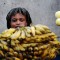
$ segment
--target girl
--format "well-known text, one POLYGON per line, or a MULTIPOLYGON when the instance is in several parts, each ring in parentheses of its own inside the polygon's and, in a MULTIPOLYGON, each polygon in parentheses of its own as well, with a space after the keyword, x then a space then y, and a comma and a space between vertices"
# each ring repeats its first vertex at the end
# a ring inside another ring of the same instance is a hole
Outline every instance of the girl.
POLYGON ((30 26, 30 25, 32 22, 29 12, 24 8, 18 7, 19 8, 14 8, 10 10, 6 17, 7 22, 7 26, 8 30, 10 28, 16 28, 22 26, 30 26))

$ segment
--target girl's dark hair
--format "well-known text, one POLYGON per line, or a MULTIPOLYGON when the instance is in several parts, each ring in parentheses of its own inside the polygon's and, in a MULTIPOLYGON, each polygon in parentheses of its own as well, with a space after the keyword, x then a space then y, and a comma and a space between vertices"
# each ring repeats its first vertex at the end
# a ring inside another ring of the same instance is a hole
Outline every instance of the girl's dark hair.
POLYGON ((30 25, 32 22, 29 12, 24 8, 18 7, 19 8, 14 8, 10 10, 6 17, 7 23, 7 27, 8 29, 11 28, 11 17, 17 14, 17 13, 21 13, 22 15, 26 16, 27 26, 31 26, 30 25))

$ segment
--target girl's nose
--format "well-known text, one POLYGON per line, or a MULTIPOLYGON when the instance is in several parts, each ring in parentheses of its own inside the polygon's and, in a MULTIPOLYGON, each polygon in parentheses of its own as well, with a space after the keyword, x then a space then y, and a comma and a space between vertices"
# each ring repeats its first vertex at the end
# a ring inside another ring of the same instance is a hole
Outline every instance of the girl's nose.
POLYGON ((20 25, 20 21, 19 20, 16 22, 19 26, 20 25))

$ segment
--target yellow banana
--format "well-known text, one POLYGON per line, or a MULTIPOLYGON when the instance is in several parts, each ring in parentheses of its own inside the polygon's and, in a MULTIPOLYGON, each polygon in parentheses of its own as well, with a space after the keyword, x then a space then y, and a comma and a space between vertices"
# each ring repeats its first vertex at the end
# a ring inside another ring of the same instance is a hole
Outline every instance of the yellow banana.
POLYGON ((35 31, 37 35, 41 35, 42 33, 40 30, 36 29, 35 30, 35 31))
POLYGON ((11 40, 11 46, 15 46, 15 41, 13 40, 11 40))
POLYGON ((19 45, 15 45, 17 46, 13 49, 19 51, 22 50, 20 51, 25 51, 25 48, 21 45, 17 44, 19 45))
POLYGON ((27 39, 23 42, 31 42, 31 38, 29 37, 24 38, 27 39))
POLYGON ((18 39, 21 33, 21 31, 19 30, 17 31, 13 34, 11 35, 11 39, 18 39))
POLYGON ((51 30, 45 25, 40 25, 46 30, 51 30))
POLYGON ((56 45, 60 45, 60 42, 58 41, 50 41, 50 44, 56 45))
POLYGON ((46 44, 46 45, 39 46, 39 50, 41 49, 45 49, 51 46, 50 45, 50 44, 46 44))
POLYGON ((4 58, 4 54, 3 51, 0 50, 0 56, 1 54, 4 58))
POLYGON ((31 37, 31 34, 26 31, 25 30, 26 37, 31 37))
POLYGON ((44 58, 48 55, 49 49, 50 48, 48 48, 44 50, 42 56, 40 57, 44 58))
POLYGON ((3 49, 7 51, 8 51, 8 46, 4 45, 3 44, 3 49))
POLYGON ((30 27, 26 27, 25 26, 27 33, 31 33, 31 28, 30 27))
POLYGON ((34 37, 35 35, 35 27, 33 26, 31 26, 31 32, 34 37))
POLYGON ((11 34, 16 30, 13 28, 11 28, 9 29, 4 32, 3 31, 2 37, 7 37, 7 38, 11 36, 11 34))
POLYGON ((26 38, 25 31, 22 30, 21 33, 21 38, 24 39, 26 38))
POLYGON ((16 57, 14 57, 14 60, 22 60, 16 57))
POLYGON ((41 25, 37 24, 39 25, 35 25, 35 28, 40 31, 40 32, 45 33, 45 30, 41 25))
POLYGON ((56 57, 57 52, 57 48, 51 48, 49 51, 49 56, 51 59, 56 57))

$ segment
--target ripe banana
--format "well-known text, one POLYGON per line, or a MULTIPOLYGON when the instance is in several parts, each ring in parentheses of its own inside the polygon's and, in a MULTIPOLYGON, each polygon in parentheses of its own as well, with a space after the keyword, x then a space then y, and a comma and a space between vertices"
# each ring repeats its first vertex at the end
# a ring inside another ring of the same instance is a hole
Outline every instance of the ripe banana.
POLYGON ((19 37, 21 33, 20 29, 19 31, 17 31, 13 34, 11 36, 12 41, 13 40, 19 38, 19 37))
POLYGON ((34 37, 35 35, 35 27, 33 26, 31 26, 31 32, 34 37))
POLYGON ((14 31, 15 33, 15 29, 13 28, 9 28, 11 29, 8 29, 3 32, 2 33, 2 37, 6 38, 5 37, 7 38, 11 36, 11 33, 12 35, 14 31))

